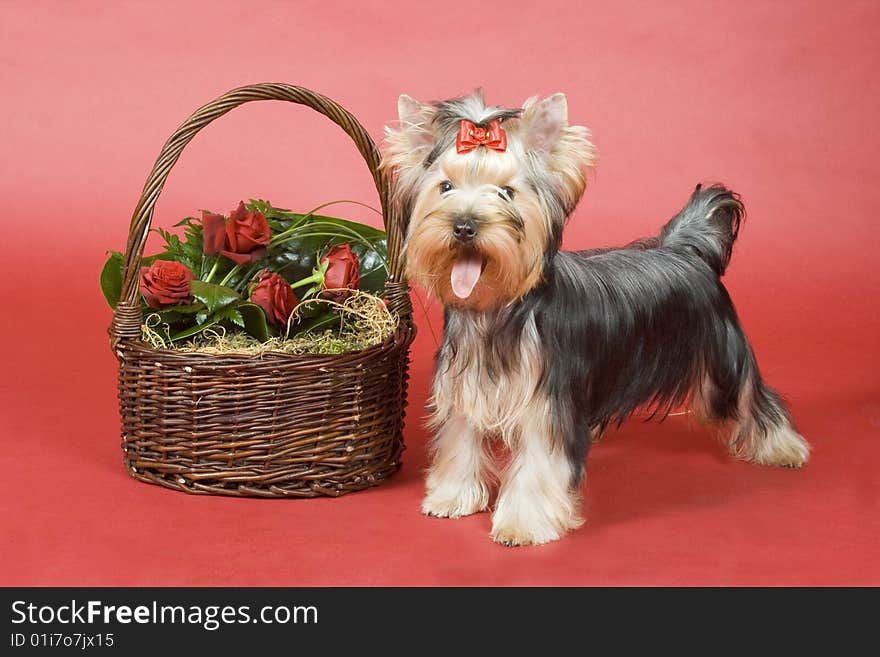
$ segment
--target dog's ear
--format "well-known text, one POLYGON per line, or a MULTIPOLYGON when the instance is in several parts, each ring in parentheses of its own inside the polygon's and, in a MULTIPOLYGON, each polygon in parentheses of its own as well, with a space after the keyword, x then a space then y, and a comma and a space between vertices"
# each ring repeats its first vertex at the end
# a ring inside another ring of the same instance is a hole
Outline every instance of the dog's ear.
POLYGON ((595 148, 590 141, 590 132, 583 126, 569 126, 567 102, 565 95, 561 93, 556 93, 540 101, 536 98, 528 99, 523 105, 523 111, 520 123, 521 138, 526 149, 541 154, 549 170, 556 174, 567 207, 572 209, 583 192, 585 184, 584 171, 595 164, 596 156, 595 148))
MULTIPOLYGON (((402 94, 398 100, 398 115, 401 128, 411 128, 417 126, 421 128, 425 121, 430 121, 433 117, 434 108, 419 101, 411 97, 406 94, 402 94)), ((433 138, 433 134, 428 130, 420 130, 412 132, 411 136, 420 142, 426 141, 427 137, 433 138)))
POLYGON ((436 108, 422 103, 405 94, 399 96, 398 105, 399 125, 395 127, 386 127, 386 150, 384 166, 388 166, 399 169, 409 168, 421 164, 434 145, 435 139, 432 124, 436 108))
POLYGON ((530 150, 551 153, 558 143, 563 131, 568 125, 567 99, 563 93, 557 93, 540 101, 535 97, 526 100, 523 105, 522 124, 524 145, 530 150))

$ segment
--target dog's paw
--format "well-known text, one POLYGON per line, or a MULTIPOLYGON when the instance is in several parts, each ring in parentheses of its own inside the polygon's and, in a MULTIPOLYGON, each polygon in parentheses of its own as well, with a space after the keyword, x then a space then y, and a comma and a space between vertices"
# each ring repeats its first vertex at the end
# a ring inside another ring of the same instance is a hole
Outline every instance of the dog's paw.
POLYGON ((542 521, 544 522, 526 523, 513 521, 497 517, 493 518, 493 524, 491 535, 492 541, 508 547, 545 544, 560 539, 570 530, 576 529, 584 523, 583 519, 574 515, 563 518, 556 518, 554 522, 542 521))
POLYGON ((554 496, 540 495, 514 488, 508 488, 502 491, 495 506, 492 522, 491 539, 507 547, 544 544, 561 538, 569 531, 584 525, 584 520, 578 512, 580 499, 576 492, 560 487, 554 496))
POLYGON ((810 447, 804 438, 787 423, 773 429, 759 439, 750 441, 748 450, 743 453, 734 451, 735 455, 742 459, 763 465, 774 466, 795 469, 801 468, 809 459, 810 447))
POLYGON ((429 493, 424 499, 421 506, 422 513, 428 516, 443 518, 459 518, 488 510, 488 491, 478 488, 472 491, 461 493, 456 496, 445 496, 429 493))
POLYGON ((565 533, 565 529, 556 529, 549 527, 545 527, 538 529, 534 529, 515 526, 492 527, 491 537, 493 541, 507 547, 514 547, 530 545, 538 545, 554 541, 560 539, 565 533))

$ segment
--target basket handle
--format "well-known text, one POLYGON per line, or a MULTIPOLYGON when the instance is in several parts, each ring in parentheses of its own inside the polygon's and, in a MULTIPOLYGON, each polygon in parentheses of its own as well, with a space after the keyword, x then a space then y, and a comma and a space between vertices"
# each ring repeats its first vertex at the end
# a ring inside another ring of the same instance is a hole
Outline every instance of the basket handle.
POLYGON ((234 108, 247 102, 262 100, 281 100, 308 106, 327 117, 339 126, 351 137, 370 170, 379 196, 387 239, 389 273, 386 283, 386 295, 389 307, 405 321, 410 321, 412 311, 401 259, 401 248, 403 240, 402 222, 389 197, 389 186, 386 174, 380 167, 380 154, 375 144, 363 126, 345 109, 325 96, 302 87, 279 83, 262 83, 233 89, 195 111, 172 135, 164 145, 150 173, 132 217, 127 244, 121 296, 114 313, 110 330, 111 340, 115 343, 124 338, 140 338, 142 318, 138 296, 140 265, 156 201, 170 172, 184 148, 202 128, 234 108))

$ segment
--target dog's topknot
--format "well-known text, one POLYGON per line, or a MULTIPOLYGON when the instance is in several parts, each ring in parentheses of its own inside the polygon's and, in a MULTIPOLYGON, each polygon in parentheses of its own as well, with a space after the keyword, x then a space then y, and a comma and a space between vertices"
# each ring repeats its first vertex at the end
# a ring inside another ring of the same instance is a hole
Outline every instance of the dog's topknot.
POLYGON ((470 94, 456 98, 432 103, 436 109, 434 120, 435 125, 439 130, 457 132, 459 121, 468 120, 479 126, 484 126, 493 120, 503 121, 512 118, 518 118, 522 112, 522 108, 503 108, 499 106, 486 106, 482 92, 479 89, 470 94))
POLYGON ((436 139, 435 145, 424 162, 424 167, 429 167, 438 156, 453 144, 461 121, 466 120, 471 122, 478 126, 485 126, 494 120, 504 121, 513 118, 519 118, 522 112, 522 108, 503 108, 499 106, 486 106, 481 89, 478 89, 471 94, 447 100, 431 103, 435 111, 432 122, 436 139))

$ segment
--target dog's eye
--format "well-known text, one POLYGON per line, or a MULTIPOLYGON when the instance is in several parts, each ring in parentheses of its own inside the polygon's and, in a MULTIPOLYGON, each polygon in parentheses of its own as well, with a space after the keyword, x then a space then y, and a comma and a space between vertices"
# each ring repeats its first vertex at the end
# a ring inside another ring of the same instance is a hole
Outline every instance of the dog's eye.
POLYGON ((439 188, 441 194, 451 191, 453 188, 453 184, 447 180, 440 183, 439 188))
POLYGON ((515 191, 512 187, 508 186, 504 186, 500 188, 501 190, 501 194, 502 198, 506 198, 508 200, 512 201, 515 196, 515 191))

